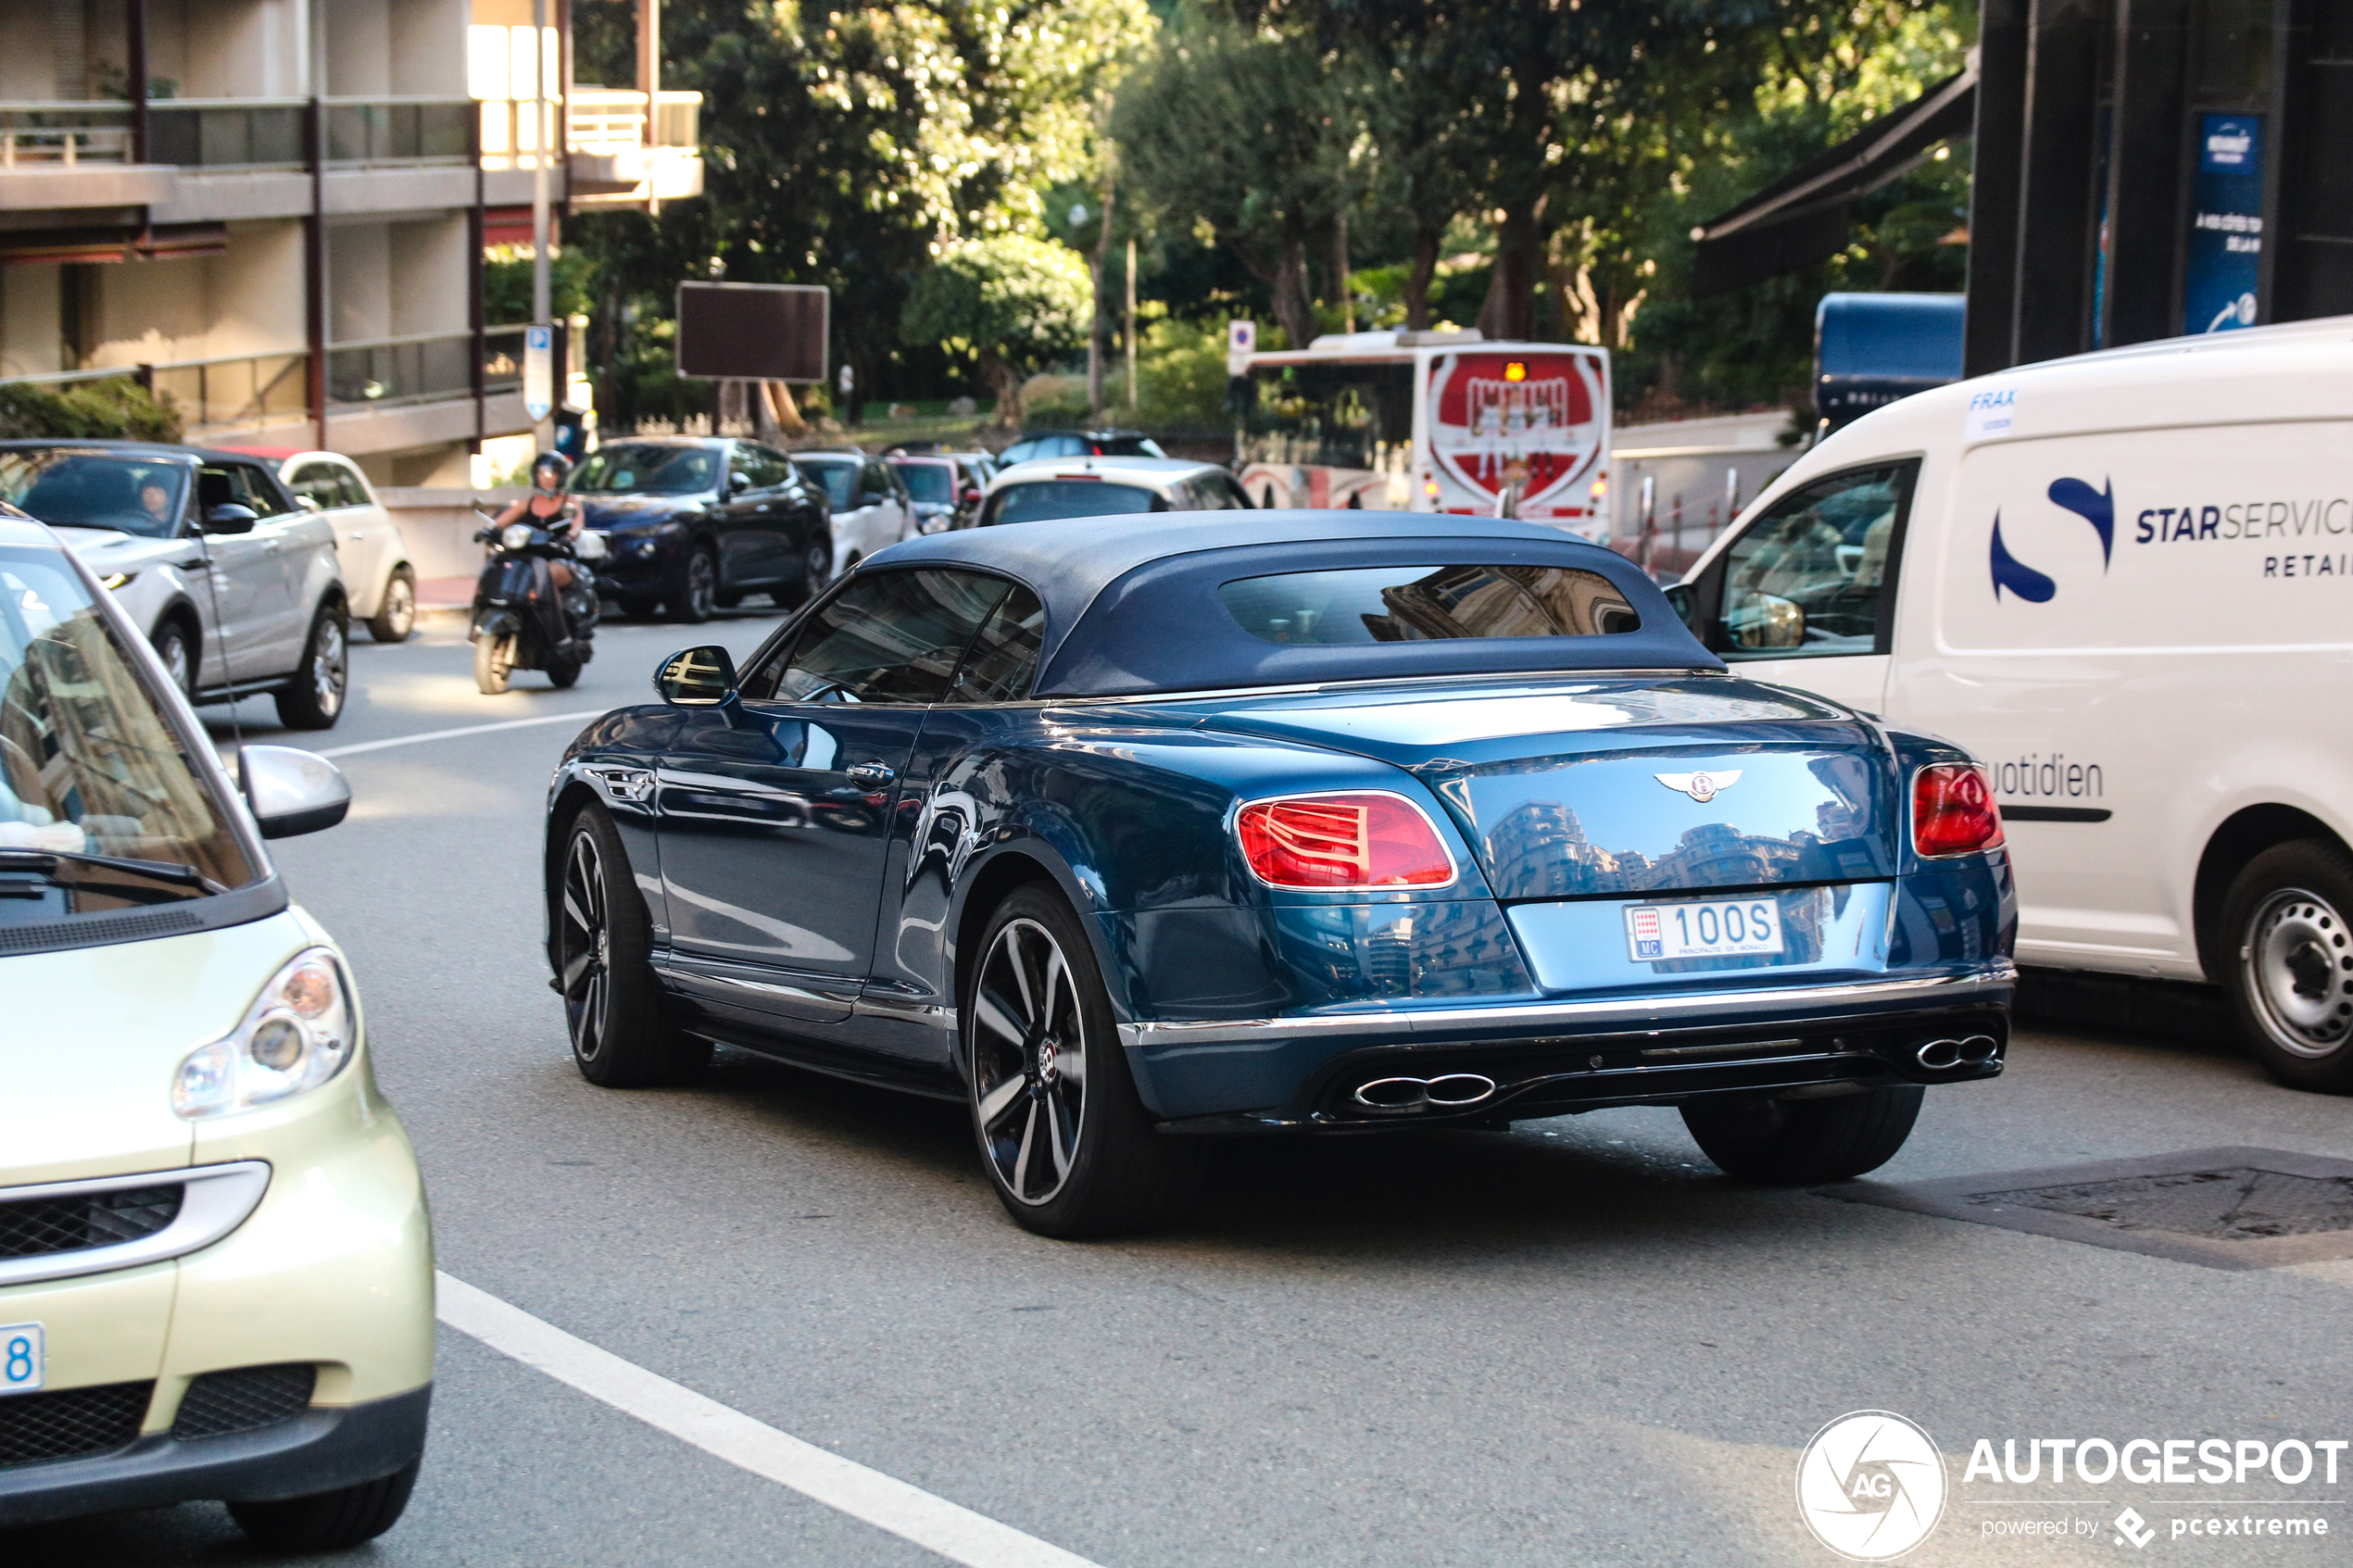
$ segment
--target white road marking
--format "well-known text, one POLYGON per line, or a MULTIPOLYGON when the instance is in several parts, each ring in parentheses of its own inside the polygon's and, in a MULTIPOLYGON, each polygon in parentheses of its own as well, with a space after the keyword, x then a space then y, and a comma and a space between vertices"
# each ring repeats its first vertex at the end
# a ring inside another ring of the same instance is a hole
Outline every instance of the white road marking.
POLYGON ((315 754, 330 759, 426 742, 566 721, 583 722, 599 716, 610 709, 598 709, 429 732, 323 749, 315 754))
POLYGON ((1096 1568, 1088 1560, 783 1432, 590 1344, 448 1274, 436 1272, 439 1320, 487 1346, 723 1460, 970 1568, 1096 1568))

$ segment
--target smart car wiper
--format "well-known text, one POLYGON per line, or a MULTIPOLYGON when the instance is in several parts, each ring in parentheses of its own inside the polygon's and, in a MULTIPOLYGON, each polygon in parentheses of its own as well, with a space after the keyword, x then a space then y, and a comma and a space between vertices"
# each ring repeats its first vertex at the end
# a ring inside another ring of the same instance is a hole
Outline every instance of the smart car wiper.
POLYGON ((230 890, 204 874, 195 867, 187 863, 105 856, 73 851, 0 848, 0 871, 29 871, 46 874, 55 872, 61 864, 72 864, 145 877, 150 879, 195 887, 208 894, 223 894, 230 890))

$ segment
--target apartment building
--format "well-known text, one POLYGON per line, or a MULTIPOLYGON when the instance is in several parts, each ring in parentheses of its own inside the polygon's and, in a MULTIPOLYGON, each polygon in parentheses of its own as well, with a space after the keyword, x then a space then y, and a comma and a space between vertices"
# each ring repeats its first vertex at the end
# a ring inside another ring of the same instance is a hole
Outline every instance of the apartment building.
POLYGON ((529 243, 533 186, 544 157, 553 212, 689 198, 701 191, 694 94, 659 93, 656 0, 640 0, 640 77, 657 91, 571 88, 568 5, 547 0, 547 29, 535 35, 533 0, 12 0, 0 6, 0 381, 57 382, 132 374, 179 402, 191 439, 258 446, 321 446, 350 454, 382 485, 465 484, 482 444, 531 432, 521 394, 522 323, 484 320, 480 270, 485 245, 529 243))

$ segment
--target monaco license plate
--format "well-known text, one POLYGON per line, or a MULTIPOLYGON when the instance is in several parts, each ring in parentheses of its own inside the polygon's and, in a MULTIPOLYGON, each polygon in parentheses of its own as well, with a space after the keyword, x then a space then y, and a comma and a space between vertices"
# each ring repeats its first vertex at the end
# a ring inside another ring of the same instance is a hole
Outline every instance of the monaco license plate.
POLYGON ((0 1326, 0 1396, 40 1389, 45 1381, 45 1349, 44 1326, 37 1323, 26 1323, 0 1326))
POLYGON ((1629 907, 1625 913, 1629 957, 1637 961, 1779 954, 1784 949, 1778 900, 1768 897, 1629 907))

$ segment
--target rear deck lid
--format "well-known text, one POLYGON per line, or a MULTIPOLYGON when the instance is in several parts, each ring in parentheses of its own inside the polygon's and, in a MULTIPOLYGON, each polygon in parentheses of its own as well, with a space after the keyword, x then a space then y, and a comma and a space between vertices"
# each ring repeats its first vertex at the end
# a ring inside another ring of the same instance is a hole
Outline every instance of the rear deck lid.
POLYGON ((1498 898, 1522 900, 1869 881, 1894 875, 1900 812, 1894 758, 1874 728, 1844 709, 1805 695, 1720 676, 1664 676, 1535 683, 1390 686, 1220 704, 1204 727, 1329 746, 1389 762, 1413 772, 1443 801, 1471 845, 1498 898))

